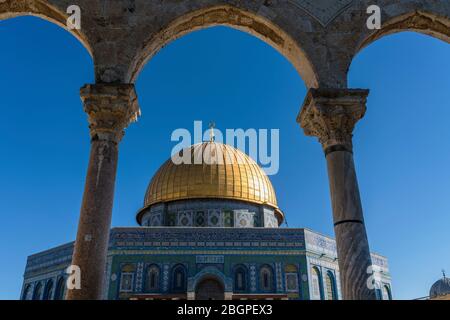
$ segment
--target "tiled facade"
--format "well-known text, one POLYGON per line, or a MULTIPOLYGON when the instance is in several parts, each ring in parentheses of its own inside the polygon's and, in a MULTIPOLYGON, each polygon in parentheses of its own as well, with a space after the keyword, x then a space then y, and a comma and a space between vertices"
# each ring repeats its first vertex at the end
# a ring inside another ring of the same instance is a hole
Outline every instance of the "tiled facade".
POLYGON ((142 211, 138 223, 144 226, 157 227, 165 226, 186 227, 211 227, 215 228, 228 227, 242 228, 263 227, 278 227, 278 221, 275 215, 274 209, 268 206, 233 200, 205 199, 189 199, 191 200, 178 201, 170 203, 165 203, 153 205, 142 211))
MULTIPOLYGON (((302 300, 317 299, 341 299, 335 241, 330 238, 306 229, 270 228, 203 228, 139 227, 135 228, 113 228, 111 233, 106 274, 108 279, 104 299, 195 299, 197 286, 205 278, 214 278, 223 285, 224 297, 228 299, 298 299, 302 300)), ((66 277, 65 268, 70 265, 73 246, 73 242, 29 257, 27 262, 21 299, 55 299, 62 298, 64 294, 61 284, 66 277)), ((380 298, 391 298, 391 282, 386 258, 379 255, 373 254, 376 284, 380 298)))

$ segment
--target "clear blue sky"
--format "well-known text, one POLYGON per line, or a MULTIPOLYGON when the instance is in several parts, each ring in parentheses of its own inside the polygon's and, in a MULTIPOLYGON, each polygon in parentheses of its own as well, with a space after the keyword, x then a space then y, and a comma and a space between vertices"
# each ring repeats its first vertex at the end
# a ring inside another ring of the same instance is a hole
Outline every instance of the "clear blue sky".
MULTIPOLYGON (((145 68, 138 80, 137 87, 143 115, 139 122, 131 126, 121 146, 113 221, 113 226, 135 226, 135 211, 140 208, 148 182, 161 163, 169 157, 173 145, 169 137, 175 128, 192 128, 194 120, 215 121, 219 129, 232 128, 280 128, 281 161, 279 174, 272 177, 279 201, 291 227, 307 227, 333 236, 332 219, 325 161, 319 143, 313 138, 305 137, 295 120, 306 92, 304 84, 288 61, 265 43, 239 31, 218 27, 190 34, 167 46, 145 68)), ((413 33, 403 33, 384 38, 364 50, 353 63, 350 74, 350 87, 371 88, 367 114, 355 131, 355 158, 371 249, 389 257, 395 298, 406 299, 425 296, 443 267, 450 271, 450 166, 449 124, 450 112, 450 46, 436 39, 413 33)), ((49 23, 30 16, 0 22, 0 90, 1 94, 0 159, 0 299, 15 299, 19 297, 27 255, 74 240, 89 152, 89 133, 79 97, 79 89, 84 83, 93 83, 93 66, 89 54, 69 33, 49 23)))

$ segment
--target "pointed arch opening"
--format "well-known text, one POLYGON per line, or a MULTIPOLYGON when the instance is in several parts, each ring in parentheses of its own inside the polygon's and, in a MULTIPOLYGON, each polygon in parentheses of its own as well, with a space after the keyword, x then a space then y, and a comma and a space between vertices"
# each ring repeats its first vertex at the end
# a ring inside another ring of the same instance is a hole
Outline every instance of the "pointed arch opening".
POLYGON ((52 279, 48 280, 45 286, 43 298, 43 300, 52 300, 53 298, 54 288, 54 284, 52 279))
POLYGON ((233 273, 234 281, 234 292, 239 292, 239 293, 248 291, 248 270, 246 266, 244 265, 237 265, 234 269, 233 273))
POLYGON ((157 264, 152 264, 147 267, 147 269, 145 281, 145 288, 146 292, 152 293, 153 292, 159 292, 160 290, 160 268, 157 264))
POLYGON ((326 276, 326 292, 327 300, 338 300, 337 296, 337 292, 335 276, 334 275, 331 271, 327 271, 326 276))
POLYGON ((270 293, 275 291, 275 277, 273 267, 267 264, 262 266, 261 265, 259 272, 259 286, 261 291, 270 293))
POLYGON ((38 282, 35 286, 33 293, 33 300, 42 300, 42 283, 40 282, 38 282))
POLYGON ((93 51, 88 38, 82 31, 82 29, 69 29, 67 26, 67 22, 68 14, 54 6, 52 6, 44 1, 32 0, 24 1, 19 7, 7 2, 0 3, 0 21, 25 16, 33 16, 52 23, 60 27, 68 32, 78 40, 84 47, 87 50, 91 57, 93 57, 93 51))
POLYGON ((65 298, 66 281, 65 281, 64 277, 60 277, 57 281, 55 292, 54 300, 64 300, 65 298))
POLYGON ((179 38, 192 32, 215 26, 225 26, 245 32, 258 38, 270 45, 283 55, 295 68, 305 83, 307 87, 318 87, 319 80, 314 67, 311 61, 298 42, 292 39, 287 32, 283 30, 278 26, 261 16, 255 14, 232 6, 227 5, 225 6, 218 6, 191 12, 180 17, 171 22, 168 26, 163 27, 161 31, 147 39, 141 49, 135 56, 128 72, 127 79, 131 82, 135 82, 144 66, 158 51, 169 43, 179 38))
POLYGON ((201 279, 196 286, 195 291, 195 300, 225 300, 225 287, 222 281, 218 278, 213 275, 204 275, 201 279))
POLYGON ((177 293, 182 293, 186 292, 187 288, 187 271, 185 266, 180 264, 177 265, 172 268, 171 285, 172 292, 177 293))
POLYGON ((318 267, 314 266, 311 269, 311 300, 324 300, 322 285, 322 275, 318 267))
MULTIPOLYGON (((353 53, 353 59, 365 48, 369 46, 383 37, 398 33, 407 31, 421 33, 441 40, 450 44, 450 19, 435 14, 422 11, 419 10, 398 16, 390 19, 382 24, 382 28, 371 33, 363 33, 360 38, 355 47, 355 51, 353 53)), ((351 61, 349 61, 349 65, 351 65, 351 61)))

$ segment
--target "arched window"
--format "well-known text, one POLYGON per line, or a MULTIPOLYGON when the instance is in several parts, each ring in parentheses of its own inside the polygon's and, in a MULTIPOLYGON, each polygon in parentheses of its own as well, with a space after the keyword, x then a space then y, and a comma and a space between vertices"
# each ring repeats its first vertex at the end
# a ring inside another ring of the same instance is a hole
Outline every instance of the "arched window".
POLYGON ((178 265, 173 268, 172 275, 172 290, 175 292, 185 292, 186 290, 186 271, 184 266, 182 265, 178 265))
POLYGON ((333 272, 328 271, 326 277, 326 284, 327 300, 337 300, 336 290, 335 279, 333 274, 331 273, 333 272))
POLYGON ((53 297, 53 292, 54 288, 53 284, 53 280, 48 280, 45 287, 44 292, 43 300, 51 300, 53 297))
POLYGON ((382 290, 383 296, 382 300, 392 300, 391 290, 390 289, 388 285, 384 285, 383 288, 383 292, 382 290))
POLYGON ((245 266, 241 265, 235 268, 234 275, 234 291, 237 292, 243 292, 247 291, 247 269, 245 266))
POLYGON ((30 299, 31 289, 31 285, 27 284, 29 285, 26 285, 23 291, 22 296, 22 300, 28 300, 30 299))
POLYGON ((34 289, 33 296, 33 300, 41 300, 42 296, 42 285, 39 281, 39 283, 37 283, 34 289))
POLYGON ((321 279, 321 274, 318 268, 316 267, 312 267, 311 270, 311 300, 323 300, 323 293, 321 287, 322 282, 321 279))
POLYGON ((56 287, 54 300, 64 300, 65 290, 65 285, 66 283, 64 277, 60 277, 57 282, 56 287))
POLYGON ((269 265, 265 265, 261 267, 260 272, 260 288, 262 291, 271 292, 274 290, 274 286, 273 282, 274 282, 273 270, 269 265))
POLYGON ((160 268, 156 265, 151 265, 147 268, 146 281, 146 291, 149 292, 154 292, 159 291, 160 287, 160 268))

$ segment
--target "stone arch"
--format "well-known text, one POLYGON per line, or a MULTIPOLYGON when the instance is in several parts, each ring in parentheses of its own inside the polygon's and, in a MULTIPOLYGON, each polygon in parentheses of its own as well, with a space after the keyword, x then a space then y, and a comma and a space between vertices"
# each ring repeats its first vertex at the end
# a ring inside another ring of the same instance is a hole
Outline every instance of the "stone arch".
POLYGON ((323 291, 322 278, 322 274, 320 270, 317 266, 312 266, 311 269, 311 284, 310 284, 312 296, 311 297, 312 300, 324 300, 323 291))
POLYGON ((267 264, 265 264, 259 267, 259 288, 261 291, 268 292, 274 292, 275 290, 275 278, 276 278, 275 274, 274 269, 271 265, 267 264))
POLYGON ((330 271, 327 271, 326 274, 326 286, 327 300, 337 300, 337 293, 336 282, 334 274, 330 271))
POLYGON ((382 289, 382 299, 385 300, 392 300, 392 295, 391 290, 389 285, 385 284, 383 284, 382 289))
POLYGON ((187 287, 187 269, 185 265, 181 264, 177 264, 172 268, 170 277, 171 279, 171 291, 174 292, 185 292, 187 287))
POLYGON ((53 299, 54 287, 54 283, 52 279, 49 279, 46 283, 44 290, 43 299, 41 300, 51 300, 53 299))
POLYGON ((232 292, 233 286, 233 279, 228 277, 224 275, 224 273, 219 270, 215 267, 211 266, 207 266, 209 267, 206 267, 200 271, 194 276, 189 278, 188 281, 188 292, 192 292, 196 290, 195 289, 198 283, 205 277, 214 277, 220 279, 223 284, 224 284, 225 292, 232 292))
POLYGON ((229 5, 216 6, 189 12, 175 19, 171 23, 164 27, 156 34, 146 40, 141 49, 136 55, 132 61, 125 80, 131 83, 135 82, 138 76, 145 65, 157 52, 169 43, 189 33, 210 27, 217 26, 225 26, 245 32, 258 38, 270 45, 283 55, 294 67, 304 81, 307 87, 317 87, 319 82, 315 68, 308 56, 299 43, 292 38, 288 33, 268 19, 251 12, 229 5))
POLYGON ((412 31, 428 35, 444 41, 450 44, 450 19, 436 14, 423 11, 414 11, 390 18, 383 24, 381 29, 370 33, 369 32, 363 33, 361 35, 355 44, 354 51, 351 55, 351 59, 348 62, 348 68, 351 64, 356 55, 369 45, 382 38, 389 35, 406 31, 412 31))
POLYGON ((86 35, 80 30, 69 30, 66 25, 66 23, 68 16, 65 11, 63 11, 58 8, 47 3, 47 1, 38 0, 20 1, 13 1, 7 0, 3 2, 0 1, 0 21, 23 16, 33 16, 55 24, 71 34, 84 46, 92 58, 93 56, 93 50, 86 35))
POLYGON ((161 268, 156 264, 151 264, 146 268, 145 279, 145 291, 148 292, 157 292, 160 290, 161 286, 160 284, 161 280, 161 268))
POLYGON ((54 300, 64 300, 65 298, 66 281, 64 277, 59 277, 56 283, 55 293, 54 296, 54 300))
POLYGON ((225 300, 225 284, 222 278, 212 274, 205 274, 196 282, 195 289, 195 300, 225 300))
POLYGON ((30 284, 26 284, 28 285, 25 285, 24 290, 23 288, 22 296, 21 300, 29 300, 30 298, 31 292, 32 294, 32 289, 30 284))
POLYGON ((450 43, 450 20, 447 18, 433 14, 421 11, 417 11, 409 13, 396 17, 392 18, 385 22, 380 30, 377 30, 369 35, 365 34, 360 40, 356 47, 356 53, 377 40, 388 35, 405 31, 413 31, 429 35, 450 43))
POLYGON ((249 288, 249 274, 247 266, 243 264, 239 264, 235 266, 234 265, 232 274, 233 276, 233 284, 234 292, 247 292, 249 288))
POLYGON ((38 282, 35 286, 34 288, 33 295, 32 299, 35 300, 42 300, 42 287, 43 287, 41 282, 38 282))

